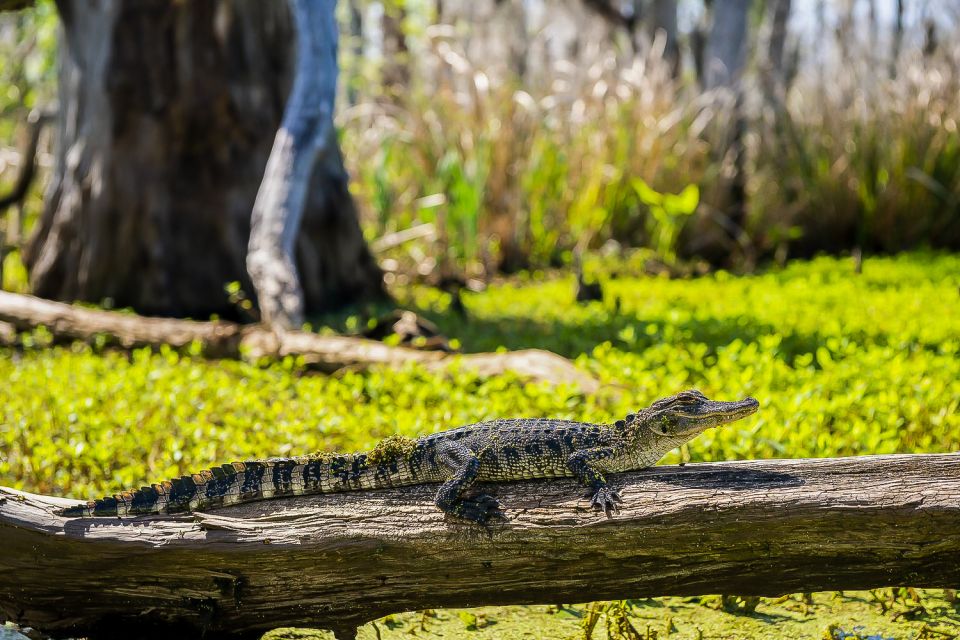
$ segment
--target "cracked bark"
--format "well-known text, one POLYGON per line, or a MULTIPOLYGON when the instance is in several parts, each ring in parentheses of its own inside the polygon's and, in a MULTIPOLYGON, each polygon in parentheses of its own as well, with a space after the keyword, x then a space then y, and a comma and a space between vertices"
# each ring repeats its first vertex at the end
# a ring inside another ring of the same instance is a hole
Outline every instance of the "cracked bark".
POLYGON ((72 501, 0 490, 0 615, 55 635, 87 635, 93 638, 144 636, 254 637, 273 626, 307 626, 335 629, 341 637, 351 637, 355 626, 391 612, 441 607, 568 602, 618 598, 719 593, 771 596, 802 591, 865 589, 892 586, 954 588, 960 581, 960 454, 732 462, 662 467, 612 477, 624 497, 623 513, 610 519, 588 510, 584 489, 569 480, 531 481, 483 486, 503 502, 509 519, 487 530, 447 519, 432 505, 435 486, 271 500, 181 517, 142 517, 130 520, 62 520, 51 511, 72 501))

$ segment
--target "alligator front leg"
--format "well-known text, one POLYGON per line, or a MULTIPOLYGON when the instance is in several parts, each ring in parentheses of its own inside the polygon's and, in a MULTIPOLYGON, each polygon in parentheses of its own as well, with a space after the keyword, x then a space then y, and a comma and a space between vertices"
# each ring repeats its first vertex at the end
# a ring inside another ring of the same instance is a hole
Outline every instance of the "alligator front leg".
POLYGON ((596 463, 614 455, 613 449, 608 447, 602 447, 579 451, 569 456, 567 463, 568 468, 572 471, 580 483, 592 490, 591 506, 596 509, 602 509, 607 514, 620 512, 618 504, 622 501, 620 495, 608 485, 596 463))
POLYGON ((435 503, 443 512, 484 525, 492 517, 504 516, 495 497, 485 494, 481 494, 467 498, 462 495, 475 483, 480 467, 480 461, 476 454, 466 446, 454 442, 444 444, 436 459, 451 471, 452 477, 442 484, 436 495, 435 503))

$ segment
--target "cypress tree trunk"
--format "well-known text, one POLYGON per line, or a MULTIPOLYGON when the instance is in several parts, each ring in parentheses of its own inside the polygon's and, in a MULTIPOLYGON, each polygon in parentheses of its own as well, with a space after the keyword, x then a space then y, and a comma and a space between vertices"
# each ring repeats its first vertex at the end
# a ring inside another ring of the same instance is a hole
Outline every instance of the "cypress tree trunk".
MULTIPOLYGON (((220 0, 208 2, 58 0, 64 34, 60 59, 60 110, 55 170, 45 209, 24 256, 35 295, 62 300, 111 301, 145 313, 177 316, 236 315, 223 287, 234 280, 253 295, 245 264, 252 208, 291 85, 295 61, 295 34, 287 3, 250 0, 220 0)), ((337 146, 314 168, 295 251, 308 314, 383 292, 380 274, 363 240, 337 146)))

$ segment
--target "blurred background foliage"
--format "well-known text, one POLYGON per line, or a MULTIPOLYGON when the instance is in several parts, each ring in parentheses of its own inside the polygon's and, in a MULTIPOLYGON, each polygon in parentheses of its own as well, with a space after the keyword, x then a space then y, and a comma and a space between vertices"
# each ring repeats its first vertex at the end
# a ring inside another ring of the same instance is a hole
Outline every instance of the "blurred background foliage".
POLYGON ((345 152, 371 238, 422 223, 437 225, 438 259, 478 266, 479 271, 565 264, 574 248, 651 247, 664 258, 675 251, 687 258, 701 256, 716 264, 750 269, 757 261, 853 250, 892 252, 915 247, 960 247, 960 100, 960 49, 954 44, 958 15, 944 3, 903 2, 900 32, 890 11, 895 3, 852 1, 795 4, 785 39, 782 79, 771 80, 767 69, 773 3, 754 3, 750 17, 742 96, 722 87, 706 92, 696 71, 695 42, 704 36, 701 2, 679 2, 680 64, 676 74, 664 40, 625 30, 586 8, 590 3, 522 3, 521 14, 514 5, 470 13, 405 4, 405 57, 390 59, 357 33, 345 37, 345 83, 357 81, 351 57, 362 53, 361 82, 340 114, 345 152), (634 187, 640 179, 657 191, 677 193, 690 184, 700 187, 698 215, 685 221, 673 245, 664 247, 648 222, 653 212, 634 187), (732 220, 730 192, 742 181, 744 220, 732 220), (392 67, 404 63, 407 82, 401 89, 389 83, 392 67), (742 125, 743 158, 736 159, 731 139, 742 125))
MULTIPOLYGON (((56 59, 59 32, 57 12, 52 2, 41 2, 30 10, 0 14, 0 197, 10 192, 26 161, 22 153, 28 145, 30 113, 56 103, 57 92, 56 59)), ((0 211, 0 289, 26 292, 27 274, 19 258, 19 251, 25 236, 42 209, 42 197, 47 175, 54 165, 51 153, 52 138, 41 130, 42 138, 36 161, 43 179, 34 181, 21 206, 0 211)))
MULTIPOLYGON (((890 252, 919 247, 960 248, 960 17, 956 8, 936 0, 898 3, 877 0, 795 3, 779 46, 781 75, 770 79, 773 3, 754 3, 749 16, 742 94, 723 87, 705 91, 697 67, 697 42, 704 37, 704 2, 678 2, 677 58, 669 40, 642 28, 647 3, 637 0, 629 28, 594 7, 600 2, 548 0, 488 3, 353 0, 341 2, 341 92, 337 124, 367 238, 389 240, 375 247, 391 279, 413 273, 462 272, 477 276, 567 264, 574 250, 615 252, 649 246, 661 260, 704 258, 714 265, 750 270, 760 261, 851 250, 890 252), (677 193, 694 184, 700 195, 695 215, 670 221, 675 228, 666 233, 636 185, 647 184, 654 192, 677 193), (413 228, 413 238, 390 242, 391 234, 413 228), (741 202, 730 205, 731 191, 738 189, 741 202), (899 23, 891 11, 901 6, 899 23)), ((20 159, 16 151, 29 109, 55 103, 56 14, 51 2, 42 0, 33 9, 1 16, 0 27, 0 190, 12 180, 20 159)), ((7 288, 23 288, 13 252, 6 270, 7 288)), ((35 195, 24 207, 28 228, 41 202, 35 195)), ((40 154, 40 168, 49 168, 49 154, 40 154)))

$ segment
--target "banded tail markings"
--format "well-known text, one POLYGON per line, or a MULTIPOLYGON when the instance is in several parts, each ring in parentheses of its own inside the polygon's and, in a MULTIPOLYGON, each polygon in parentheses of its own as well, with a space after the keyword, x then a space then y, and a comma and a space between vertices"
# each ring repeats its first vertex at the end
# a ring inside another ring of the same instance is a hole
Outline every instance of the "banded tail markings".
POLYGON ((123 517, 151 514, 173 514, 218 508, 277 496, 332 493, 397 486, 419 482, 422 458, 411 455, 380 457, 377 464, 371 464, 371 456, 366 453, 346 454, 319 454, 314 457, 279 458, 228 463, 192 474, 112 495, 62 510, 60 514, 67 517, 123 517))

